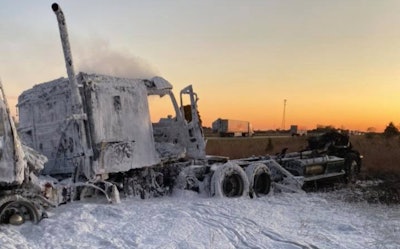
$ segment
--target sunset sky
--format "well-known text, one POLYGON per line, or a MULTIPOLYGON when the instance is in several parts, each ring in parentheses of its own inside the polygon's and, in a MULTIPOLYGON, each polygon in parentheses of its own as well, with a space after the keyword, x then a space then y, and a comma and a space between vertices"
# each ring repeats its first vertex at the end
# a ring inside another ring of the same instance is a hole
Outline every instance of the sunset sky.
MULTIPOLYGON (((286 98, 285 129, 294 124, 311 130, 318 125, 332 125, 336 127, 364 131, 371 127, 381 132, 390 121, 400 126, 400 1, 316 0, 239 0, 212 0, 93 1, 58 1, 66 17, 76 72, 88 71, 134 78, 162 76, 173 84, 177 96, 183 87, 192 83, 199 96, 199 109, 205 126, 211 126, 211 122, 220 117, 250 121, 255 129, 273 129, 282 128, 284 102, 286 98)), ((14 112, 19 94, 33 85, 66 76, 63 56, 56 19, 51 9, 52 1, 20 1, 2 0, 0 11, 0 74, 11 108, 14 112)))

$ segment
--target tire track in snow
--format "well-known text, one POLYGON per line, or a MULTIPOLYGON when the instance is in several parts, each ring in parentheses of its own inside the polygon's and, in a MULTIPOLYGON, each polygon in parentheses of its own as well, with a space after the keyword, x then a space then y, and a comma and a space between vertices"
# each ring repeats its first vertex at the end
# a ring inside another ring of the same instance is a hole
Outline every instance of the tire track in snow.
MULTIPOLYGON (((234 226, 230 221, 231 219, 237 221, 236 223, 239 223, 240 219, 234 219, 237 217, 231 217, 220 212, 210 212, 210 206, 201 204, 197 206, 197 210, 195 209, 193 210, 197 212, 197 217, 200 222, 207 225, 212 227, 218 230, 223 234, 227 236, 230 240, 235 242, 235 247, 257 248, 261 245, 257 245, 254 233, 247 234, 247 237, 251 237, 251 239, 246 239, 246 235, 236 230, 235 228, 237 225, 234 226), (228 230, 228 233, 224 232, 228 230)), ((240 227, 243 227, 243 224, 240 224, 240 227)))
POLYGON ((199 222, 216 229, 223 234, 227 235, 229 239, 235 241, 235 247, 258 248, 262 248, 266 246, 260 243, 260 238, 257 238, 257 235, 262 235, 274 243, 274 247, 310 249, 317 249, 318 247, 311 245, 306 245, 293 241, 285 239, 279 234, 270 230, 264 231, 265 228, 263 227, 255 221, 244 217, 231 215, 229 210, 225 207, 218 206, 217 210, 215 211, 215 205, 212 206, 201 203, 194 203, 192 209, 194 212, 193 214, 199 222), (236 229, 240 227, 240 231, 236 229), (228 230, 228 233, 223 232, 228 230))

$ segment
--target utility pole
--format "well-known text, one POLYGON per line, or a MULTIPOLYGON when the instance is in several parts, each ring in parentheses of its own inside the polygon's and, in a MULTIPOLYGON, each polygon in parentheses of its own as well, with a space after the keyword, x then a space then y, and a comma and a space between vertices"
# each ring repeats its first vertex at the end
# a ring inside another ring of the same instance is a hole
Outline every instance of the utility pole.
POLYGON ((285 130, 285 122, 286 108, 287 99, 284 99, 283 113, 282 122, 282 127, 281 125, 282 130, 285 130))

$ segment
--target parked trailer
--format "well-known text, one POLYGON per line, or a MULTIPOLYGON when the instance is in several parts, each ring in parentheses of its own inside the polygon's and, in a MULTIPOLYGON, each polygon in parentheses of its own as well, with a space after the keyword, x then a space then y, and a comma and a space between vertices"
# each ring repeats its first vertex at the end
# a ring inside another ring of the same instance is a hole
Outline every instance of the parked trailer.
MULTIPOLYGON (((205 154, 205 142, 198 113, 198 98, 192 87, 188 86, 180 91, 179 103, 172 91, 172 85, 160 76, 149 79, 129 79, 96 74, 79 73, 75 76, 64 15, 57 3, 51 7, 57 16, 67 69, 68 79, 62 78, 37 85, 21 94, 18 99, 20 122, 19 130, 23 141, 48 157, 49 161, 44 164, 42 173, 54 177, 45 183, 44 193, 46 198, 39 198, 40 188, 35 188, 31 183, 35 178, 33 174, 28 178, 20 174, 16 181, 14 175, 5 175, 6 184, 1 185, 3 205, 2 217, 8 217, 3 222, 11 222, 14 213, 22 215, 32 205, 17 200, 15 205, 9 206, 8 196, 22 193, 44 201, 40 202, 31 202, 39 206, 35 211, 53 203, 58 204, 68 201, 86 198, 100 193, 110 202, 119 200, 119 194, 144 198, 168 195, 175 188, 188 189, 211 196, 234 197, 246 196, 257 197, 267 195, 273 187, 278 190, 300 191, 305 179, 318 175, 322 178, 335 170, 345 169, 346 161, 342 158, 308 151, 234 160, 205 154), (175 113, 167 118, 163 118, 157 123, 151 123, 149 112, 148 99, 151 95, 169 99, 175 113), (316 169, 316 165, 322 166, 324 170, 316 169)), ((8 137, 18 144, 19 139, 15 131, 8 137)), ((17 167, 27 173, 27 166, 22 165, 17 167)), ((33 221, 39 220, 30 215, 33 221)), ((12 123, 8 113, 8 122, 12 123)), ((40 165, 33 170, 40 170, 40 165)))
POLYGON ((290 128, 290 135, 293 136, 306 136, 307 134, 307 130, 303 128, 304 129, 299 128, 298 125, 291 125, 290 128))
POLYGON ((218 133, 221 137, 226 137, 226 136, 230 137, 237 136, 252 136, 254 133, 252 126, 248 121, 244 121, 228 119, 223 119, 219 118, 212 123, 212 129, 214 133, 218 133))

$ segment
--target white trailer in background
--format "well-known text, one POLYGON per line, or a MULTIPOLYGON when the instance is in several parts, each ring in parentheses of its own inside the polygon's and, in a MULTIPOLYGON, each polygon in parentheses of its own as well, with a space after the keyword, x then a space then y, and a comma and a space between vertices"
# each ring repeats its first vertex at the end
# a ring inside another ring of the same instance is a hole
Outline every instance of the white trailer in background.
POLYGON ((299 128, 299 126, 297 125, 291 125, 290 128, 290 132, 291 136, 306 136, 307 134, 307 130, 304 128, 299 128))
POLYGON ((212 123, 212 129, 214 133, 220 133, 218 134, 222 137, 230 136, 228 137, 241 136, 252 136, 254 133, 252 126, 248 121, 244 121, 228 119, 223 119, 219 118, 212 123))

